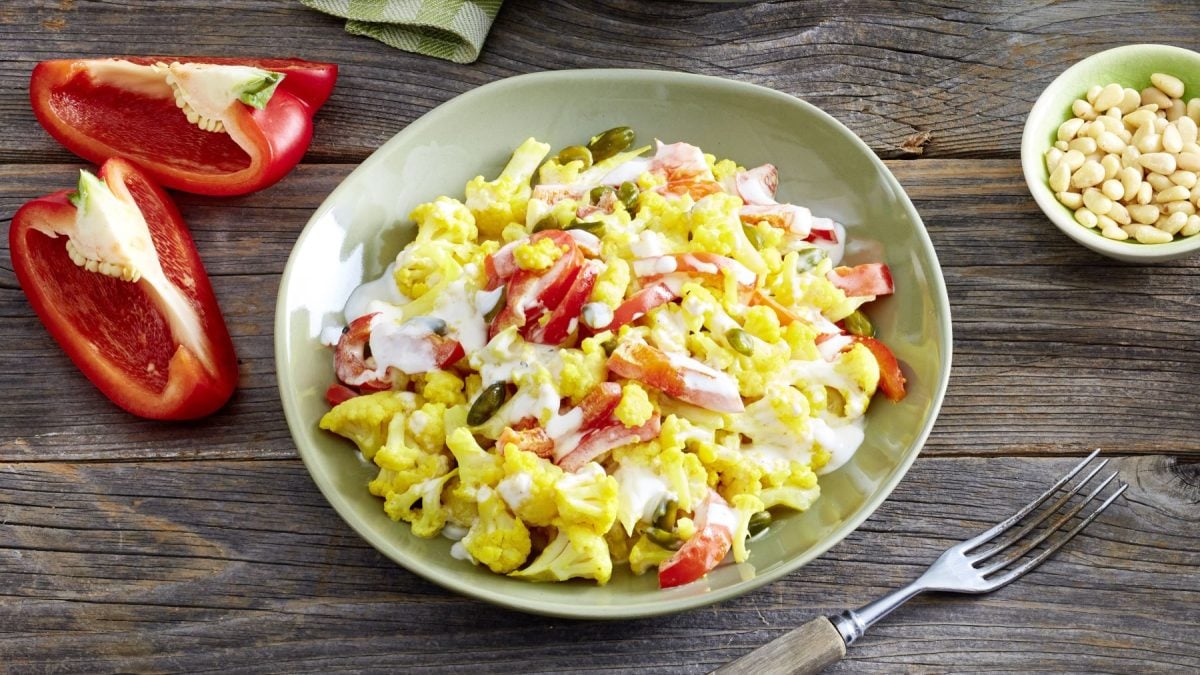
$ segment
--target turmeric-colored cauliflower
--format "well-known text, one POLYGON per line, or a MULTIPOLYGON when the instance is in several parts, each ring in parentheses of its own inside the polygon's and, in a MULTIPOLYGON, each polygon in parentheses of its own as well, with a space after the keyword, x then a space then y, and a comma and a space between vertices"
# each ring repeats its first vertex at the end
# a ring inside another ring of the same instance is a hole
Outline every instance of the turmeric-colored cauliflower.
POLYGON ((583 340, 580 350, 565 349, 560 352, 562 367, 558 384, 560 393, 576 405, 599 384, 604 381, 607 374, 607 356, 602 345, 608 333, 583 340))
POLYGON ((624 385, 621 399, 614 411, 615 417, 628 428, 638 427, 646 423, 654 415, 654 408, 645 390, 638 383, 631 382, 624 385))
POLYGON ((410 213, 410 218, 417 222, 418 230, 417 240, 428 241, 442 240, 457 244, 473 244, 478 234, 473 214, 466 206, 457 200, 441 196, 431 202, 420 204, 410 213))
POLYGON ((451 432, 447 437, 446 444, 453 454, 460 471, 459 476, 463 485, 469 488, 494 487, 503 477, 500 457, 484 450, 475 440, 468 428, 460 427, 451 432))
POLYGON ((598 534, 606 533, 615 523, 618 504, 618 486, 616 480, 605 472, 601 466, 593 462, 572 473, 565 473, 556 483, 556 501, 560 521, 565 524, 582 526, 590 529, 598 534))
POLYGON ((514 258, 518 267, 524 270, 537 272, 548 269, 563 255, 564 251, 558 247, 553 239, 543 237, 535 242, 527 241, 518 244, 513 250, 514 258))
POLYGON ((438 478, 432 478, 413 485, 403 493, 390 492, 386 495, 384 509, 388 516, 397 521, 402 520, 411 523, 413 535, 424 538, 432 538, 439 534, 447 522, 447 511, 442 505, 442 493, 446 484, 458 471, 454 470, 438 478), (421 506, 413 508, 419 500, 421 506))
POLYGON ((417 396, 406 392, 384 391, 352 398, 336 406, 324 415, 319 423, 319 428, 330 431, 352 440, 367 459, 371 459, 383 444, 387 437, 388 426, 395 415, 407 413, 415 409, 417 404, 417 396))
POLYGON ((749 522, 752 516, 765 508, 764 503, 758 498, 752 495, 743 494, 733 497, 731 504, 738 518, 737 527, 733 533, 733 547, 734 561, 738 563, 745 562, 748 557, 745 542, 749 535, 749 522))
POLYGON ((451 371, 438 369, 427 372, 422 376, 415 376, 414 379, 423 378, 423 383, 420 387, 419 392, 427 401, 443 404, 449 406, 463 404, 467 401, 464 391, 465 381, 451 371))
POLYGON ((636 575, 641 575, 652 568, 656 568, 673 555, 674 551, 662 547, 649 539, 646 535, 642 535, 632 547, 629 554, 629 564, 632 572, 636 575))
POLYGON ((594 579, 600 586, 610 581, 612 570, 612 561, 607 543, 602 535, 585 526, 568 526, 560 528, 556 537, 528 567, 509 575, 532 581, 562 581, 573 578, 594 579))
POLYGON ((473 179, 465 187, 466 205, 474 215, 481 236, 498 237, 505 225, 514 222, 525 223, 525 209, 531 193, 530 181, 539 164, 550 150, 550 145, 529 138, 516 149, 507 165, 494 181, 486 181, 481 175, 473 179))
POLYGON ((503 464, 504 478, 497 484, 497 490, 516 515, 529 525, 540 526, 550 526, 558 514, 556 485, 563 475, 563 471, 552 463, 530 452, 518 449, 515 444, 508 444, 503 450, 503 464))
POLYGON ((485 565, 492 571, 499 574, 506 574, 520 567, 528 557, 532 546, 529 531, 523 522, 512 515, 497 492, 488 488, 481 488, 478 493, 478 517, 462 540, 463 547, 478 562, 485 565))

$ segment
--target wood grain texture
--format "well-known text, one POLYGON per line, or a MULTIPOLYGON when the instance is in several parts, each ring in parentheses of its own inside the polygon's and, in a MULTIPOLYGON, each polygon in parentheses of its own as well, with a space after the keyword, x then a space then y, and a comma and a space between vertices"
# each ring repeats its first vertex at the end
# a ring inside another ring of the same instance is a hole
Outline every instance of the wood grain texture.
MULTIPOLYGON (((946 546, 983 528, 1033 497, 1074 462, 1064 458, 922 458, 874 517, 826 555, 785 579, 736 600, 671 617, 609 623, 548 619, 516 613, 448 594, 389 562, 353 534, 327 505, 297 460, 0 465, 0 664, 16 672, 270 669, 277 672, 323 671, 338 668, 375 671, 512 672, 550 671, 707 672, 820 615, 861 604, 913 578, 946 546)), ((940 595, 918 597, 869 632, 830 673, 1013 671, 1182 673, 1200 668, 1200 575, 1200 465, 1174 465, 1160 456, 1117 460, 1130 491, 1076 540, 1032 575, 993 594, 976 598, 940 595)))
POLYGON ((342 65, 337 92, 318 117, 310 162, 358 161, 401 128, 436 105, 481 84, 530 71, 599 67, 668 69, 716 75, 761 84, 805 98, 839 118, 883 156, 970 157, 1016 157, 1023 118, 1044 86, 1071 63, 1104 48, 1142 39, 1194 48, 1200 29, 1200 6, 1186 2, 1083 0, 1061 3, 868 0, 706 4, 632 0, 506 0, 477 64, 456 65, 394 50, 370 39, 345 35, 339 20, 304 8, 293 0, 173 0, 166 12, 158 0, 6 2, 0 12, 0 121, 0 162, 68 161, 71 157, 37 126, 23 95, 31 68, 39 60, 82 55, 159 54, 185 50, 200 55, 298 56, 342 65))
MULTIPOLYGON (((1089 446, 1120 453, 1200 455, 1200 400, 1193 394, 1200 377, 1200 344, 1195 327, 1200 264, 1196 259, 1146 266, 1125 265, 1095 255, 1059 234, 1031 201, 1015 160, 925 160, 889 162, 922 214, 940 258, 952 305, 955 339, 951 385, 937 425, 924 451, 930 455, 1077 454, 1089 446)), ((241 381, 233 402, 213 419, 173 426, 134 419, 114 408, 88 384, 45 333, 15 282, 5 244, 0 249, 0 341, 11 347, 0 352, 0 372, 9 374, 0 390, 0 461, 128 460, 292 457, 295 453, 281 411, 274 378, 272 329, 278 280, 293 241, 314 208, 353 167, 346 165, 304 165, 273 189, 231 200, 177 194, 219 297, 241 361, 241 381), (45 382, 55 382, 56 395, 45 396, 45 382)), ((76 165, 0 165, 0 222, 6 222, 25 199, 71 183, 76 165)))

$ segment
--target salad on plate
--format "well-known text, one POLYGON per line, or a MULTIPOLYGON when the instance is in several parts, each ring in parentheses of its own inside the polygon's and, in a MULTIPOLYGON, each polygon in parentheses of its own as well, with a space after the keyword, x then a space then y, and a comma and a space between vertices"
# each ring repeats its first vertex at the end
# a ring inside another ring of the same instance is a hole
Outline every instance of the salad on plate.
POLYGON ((808 509, 821 493, 818 477, 847 463, 864 439, 864 416, 877 390, 893 401, 904 397, 905 376, 860 307, 893 291, 891 275, 883 262, 840 267, 846 234, 842 225, 797 205, 777 202, 778 171, 770 164, 748 169, 683 142, 636 147, 634 131, 620 126, 549 157, 551 146, 531 138, 520 145, 498 178, 468 181, 462 200, 443 195, 412 210, 418 233, 380 278, 361 285, 345 303, 345 324, 322 336, 334 349, 335 381, 325 395, 332 407, 319 426, 350 439, 379 472, 367 487, 392 519, 409 523, 416 537, 450 537, 452 557, 530 582, 589 579, 603 585, 621 563, 640 575, 654 568, 663 589, 696 581, 727 558, 748 560, 747 542, 768 527, 774 514, 808 509))

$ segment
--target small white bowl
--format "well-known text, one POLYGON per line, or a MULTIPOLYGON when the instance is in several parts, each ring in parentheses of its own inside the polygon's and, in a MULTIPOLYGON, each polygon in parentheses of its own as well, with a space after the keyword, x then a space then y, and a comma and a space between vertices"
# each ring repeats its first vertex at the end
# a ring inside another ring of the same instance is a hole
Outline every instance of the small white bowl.
POLYGON ((1161 244, 1142 244, 1133 240, 1119 241, 1103 237, 1098 230, 1087 228, 1075 221, 1073 211, 1059 202, 1049 186, 1044 156, 1055 140, 1058 127, 1072 116, 1071 105, 1075 99, 1083 97, 1090 86, 1117 83, 1140 91, 1149 86, 1151 74, 1157 72, 1170 74, 1185 82, 1185 100, 1200 96, 1200 54, 1190 50, 1159 44, 1134 44, 1110 49, 1093 55, 1068 68, 1047 87, 1035 102, 1024 127, 1021 145, 1021 165, 1026 182, 1039 207, 1062 232, 1082 245, 1105 256, 1128 262, 1157 262, 1181 258, 1200 251, 1200 234, 1161 244))

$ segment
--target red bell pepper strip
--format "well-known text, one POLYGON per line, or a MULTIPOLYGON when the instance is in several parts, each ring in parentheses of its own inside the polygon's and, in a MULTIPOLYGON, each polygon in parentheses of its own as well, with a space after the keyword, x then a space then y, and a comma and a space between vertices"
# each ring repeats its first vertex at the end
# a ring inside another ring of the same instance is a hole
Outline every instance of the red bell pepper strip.
POLYGON ((745 408, 735 380, 725 373, 712 369, 693 359, 679 354, 670 354, 640 342, 627 341, 621 343, 611 355, 608 362, 609 370, 619 376, 635 380, 659 390, 672 397, 713 411, 731 413, 743 412, 745 408))
POLYGON ((853 336, 853 340, 864 345, 871 351, 879 365, 880 371, 880 378, 879 387, 887 398, 895 403, 901 400, 906 396, 906 379, 893 352, 881 342, 873 338, 861 336, 853 336))
POLYGON ((644 287, 636 292, 615 309, 613 313, 613 321, 603 329, 616 331, 621 327, 638 319, 654 308, 660 306, 680 297, 679 293, 668 282, 660 281, 644 287))
POLYGON ((542 313, 549 309, 557 308, 564 298, 579 272, 584 258, 573 238, 567 233, 557 230, 549 230, 533 234, 529 241, 535 243, 545 238, 551 239, 559 247, 566 250, 547 270, 534 271, 517 268, 507 283, 506 306, 499 311, 490 326, 489 338, 512 326, 521 328, 522 335, 527 337, 542 313))
POLYGON ((530 342, 549 345, 558 345, 568 338, 577 328, 582 306, 590 295, 603 266, 598 260, 588 260, 580 269, 566 294, 558 305, 552 312, 544 325, 539 322, 528 331, 528 338, 530 342))
POLYGON ((831 270, 827 276, 830 282, 845 292, 847 296, 855 297, 888 295, 894 292, 894 286, 890 271, 887 265, 882 263, 871 263, 848 267, 837 267, 831 270))
POLYGON ((676 587, 700 579, 724 559, 732 546, 733 532, 730 526, 736 524, 736 515, 715 490, 710 489, 707 497, 697 514, 697 531, 672 557, 659 565, 659 580, 660 588, 676 587))
POLYGON ((259 59, 192 57, 125 57, 121 58, 49 60, 35 66, 29 87, 32 106, 39 123, 59 142, 79 156, 99 164, 112 156, 134 161, 157 183, 174 189, 207 195, 233 195, 250 193, 276 183, 296 165, 306 151, 312 136, 312 116, 330 95, 337 75, 337 65, 290 59, 259 59), (222 66, 247 66, 284 75, 262 109, 236 101, 226 111, 222 132, 202 129, 177 105, 176 95, 165 74, 153 69, 154 63, 208 64, 222 66))
MULTIPOLYGON (((335 374, 340 382, 363 393, 387 390, 392 387, 393 377, 390 368, 380 372, 383 366, 376 366, 367 353, 378 312, 359 317, 350 323, 343 331, 335 348, 335 374)), ((465 350, 459 341, 430 332, 402 336, 405 346, 415 350, 428 348, 433 358, 428 366, 444 370, 465 356, 465 350)))
POLYGON ((634 443, 648 441, 658 437, 661 431, 661 415, 656 411, 648 421, 637 427, 627 427, 618 420, 612 419, 604 426, 586 432, 575 449, 556 462, 564 471, 575 472, 596 458, 613 449, 634 443))
MULTIPOLYGON (((237 382, 238 366, 231 341, 201 261, 179 213, 166 194, 135 166, 119 158, 106 161, 89 191, 109 191, 120 209, 136 209, 145 222, 151 247, 149 269, 138 269, 139 277, 114 278, 113 262, 92 258, 86 268, 73 261, 73 255, 83 261, 87 248, 69 191, 62 191, 26 203, 13 217, 9 239, 15 273, 32 306, 48 330, 80 370, 114 403, 135 415, 156 419, 193 419, 213 413, 229 399, 237 382)), ((90 209, 89 195, 83 194, 79 208, 90 209)))

